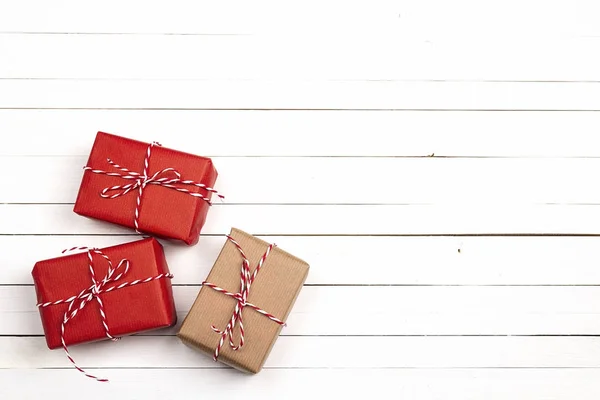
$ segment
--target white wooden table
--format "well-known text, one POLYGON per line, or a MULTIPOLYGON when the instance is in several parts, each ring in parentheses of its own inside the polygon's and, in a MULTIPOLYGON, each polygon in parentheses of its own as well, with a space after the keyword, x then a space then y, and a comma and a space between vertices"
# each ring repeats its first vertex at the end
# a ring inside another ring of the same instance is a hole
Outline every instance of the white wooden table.
POLYGON ((2 399, 76 398, 81 399, 298 398, 357 395, 412 399, 597 399, 600 395, 600 93, 600 7, 595 1, 459 0, 379 1, 143 1, 9 0, 0 2, 0 393, 2 399), (78 363, 113 382, 99 385, 73 370, 62 351, 46 349, 30 274, 34 261, 57 256, 63 248, 78 245, 106 246, 135 239, 131 231, 74 215, 72 208, 86 158, 97 129, 213 157, 220 174, 217 187, 228 199, 212 208, 199 245, 187 248, 166 244, 179 316, 184 317, 232 225, 256 234, 306 259, 313 266, 305 288, 263 372, 251 377, 227 369, 181 344, 170 330, 72 348, 78 363))

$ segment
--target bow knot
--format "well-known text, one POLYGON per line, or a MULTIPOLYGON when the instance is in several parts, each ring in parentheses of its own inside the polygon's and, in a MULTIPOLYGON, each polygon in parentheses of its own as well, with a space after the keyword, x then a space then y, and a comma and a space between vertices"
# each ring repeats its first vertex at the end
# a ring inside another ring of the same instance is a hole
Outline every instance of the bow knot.
POLYGON ((141 201, 143 192, 147 185, 156 185, 171 189, 204 200, 207 204, 212 205, 210 198, 211 193, 217 195, 221 200, 225 197, 216 191, 216 190, 201 183, 190 180, 183 180, 180 172, 171 167, 160 170, 149 176, 149 164, 152 148, 155 146, 162 146, 157 142, 152 142, 147 149, 142 173, 132 171, 118 164, 108 157, 107 160, 108 164, 113 167, 113 171, 98 170, 88 166, 84 167, 84 171, 89 171, 96 174, 100 174, 117 177, 133 182, 128 184, 106 187, 101 190, 100 195, 102 198, 111 199, 126 195, 132 191, 137 191, 136 206, 134 216, 134 226, 137 232, 141 234, 139 223, 139 217, 141 201), (207 197, 201 194, 190 190, 181 186, 190 186, 199 188, 208 192, 207 197))
POLYGON ((255 305, 247 301, 251 286, 267 257, 275 245, 271 243, 261 258, 253 273, 250 272, 250 265, 249 261, 240 245, 229 235, 227 239, 234 244, 240 253, 243 259, 240 277, 240 291, 235 294, 206 281, 201 285, 209 287, 236 300, 236 305, 232 316, 224 330, 221 330, 211 324, 211 329, 215 332, 221 335, 219 342, 213 355, 213 359, 217 361, 221 348, 228 337, 230 346, 235 352, 245 345, 245 337, 242 312, 244 308, 249 307, 264 316, 280 325, 285 326, 285 322, 276 317, 255 305), (233 330, 239 325, 239 341, 236 345, 233 340, 233 330))
POLYGON ((119 340, 119 337, 115 337, 110 333, 102 300, 100 296, 102 294, 126 287, 148 282, 159 279, 174 277, 169 273, 165 273, 143 279, 138 279, 133 281, 116 284, 116 282, 120 280, 128 274, 130 267, 130 261, 127 259, 121 259, 115 268, 111 259, 98 248, 74 247, 61 252, 64 253, 79 250, 85 250, 88 258, 88 266, 92 283, 89 287, 84 289, 78 294, 71 297, 50 302, 36 304, 39 307, 46 307, 61 304, 68 304, 68 307, 63 316, 63 320, 61 326, 61 344, 68 358, 75 368, 88 377, 89 377, 101 382, 106 382, 109 380, 91 375, 77 365, 68 350, 65 339, 65 331, 66 325, 76 317, 80 311, 84 309, 91 301, 95 300, 98 304, 102 324, 107 338, 113 341, 119 340), (103 257, 108 264, 108 269, 106 274, 99 282, 95 276, 94 263, 93 255, 103 257))
POLYGON ((244 307, 248 304, 242 294, 238 293, 235 293, 232 297, 236 300, 237 300, 240 307, 244 307))
POLYGON ((101 197, 111 199, 125 195, 131 191, 138 189, 144 189, 148 184, 161 185, 170 185, 182 182, 181 173, 173 168, 168 168, 155 172, 153 175, 149 176, 131 171, 126 168, 122 167, 109 158, 107 158, 107 163, 116 168, 126 173, 124 174, 110 175, 113 176, 118 176, 124 179, 133 180, 133 183, 103 188, 100 194, 101 197))

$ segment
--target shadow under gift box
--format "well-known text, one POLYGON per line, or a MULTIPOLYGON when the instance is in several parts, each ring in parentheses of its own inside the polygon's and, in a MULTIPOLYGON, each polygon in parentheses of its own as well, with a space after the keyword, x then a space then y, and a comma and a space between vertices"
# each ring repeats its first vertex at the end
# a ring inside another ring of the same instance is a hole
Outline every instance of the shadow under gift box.
MULTIPOLYGON (((170 278, 163 278, 114 290, 99 295, 104 307, 106 319, 110 334, 115 337, 127 335, 155 329, 173 326, 177 319, 170 278)), ((52 259, 37 262, 32 271, 38 303, 53 302, 75 296, 92 285, 92 281, 87 251, 52 259)), ((102 253, 109 257, 115 268, 121 259, 129 259, 130 265, 128 273, 108 287, 169 273, 162 246, 153 237, 137 241, 101 249, 102 253)), ((69 345, 107 339, 106 332, 103 326, 98 302, 93 298, 65 327, 65 343, 69 345)), ((61 348, 61 324, 69 305, 65 303, 39 308, 47 344, 50 349, 61 348)), ((108 263, 101 255, 93 254, 93 267, 95 279, 99 282, 107 275, 108 263)))
MULTIPOLYGON (((286 320, 307 277, 309 266, 306 262, 278 248, 274 247, 267 257, 251 285, 247 301, 266 311, 282 321, 286 320)), ((209 355, 213 356, 221 337, 211 326, 223 331, 231 320, 237 301, 232 297, 219 292, 210 287, 203 286, 177 334, 184 343, 209 355)), ((244 346, 235 351, 230 347, 228 337, 220 349, 218 360, 239 370, 250 373, 256 373, 261 370, 283 326, 247 306, 242 311, 245 342, 244 346)), ((243 260, 239 250, 232 241, 227 240, 206 280, 206 281, 232 293, 238 292, 240 287, 240 273, 243 260)), ((240 230, 233 228, 230 235, 240 246, 249 260, 252 274, 270 244, 240 230)), ((233 338, 236 345, 239 341, 239 322, 234 331, 233 338)))
MULTIPOLYGON (((144 187, 139 208, 139 230, 159 237, 181 240, 190 245, 197 243, 210 206, 208 201, 161 185, 149 184, 144 187)), ((110 176, 85 170, 73 212, 80 215, 106 221, 135 229, 135 213, 139 191, 136 189, 114 198, 105 198, 101 196, 103 189, 135 183, 137 181, 117 176, 110 176)), ((107 158, 135 173, 143 174, 149 144, 98 131, 87 165, 92 169, 115 173, 128 174, 110 165, 107 158)), ((148 177, 167 168, 172 168, 180 174, 182 180, 193 181, 212 188, 218 175, 210 158, 198 156, 159 146, 153 146, 149 160, 148 177)), ((211 192, 196 186, 177 183, 173 185, 200 194, 210 200, 211 192)), ((174 171, 162 173, 158 178, 176 178, 174 171)), ((114 190, 107 194, 117 194, 119 190, 114 190)))

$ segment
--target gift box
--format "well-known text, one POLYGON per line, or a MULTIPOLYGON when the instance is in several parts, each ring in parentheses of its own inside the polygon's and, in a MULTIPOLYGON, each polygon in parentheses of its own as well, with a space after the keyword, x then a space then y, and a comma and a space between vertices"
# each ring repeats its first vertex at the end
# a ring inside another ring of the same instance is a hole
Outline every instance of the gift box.
POLYGON ((214 265, 178 333, 178 337, 186 344, 212 356, 215 361, 219 361, 245 372, 256 373, 261 370, 281 330, 306 279, 309 267, 306 262, 243 231, 233 228, 214 265))
POLYGON ((213 194, 220 196, 212 187, 217 179, 217 172, 210 159, 162 147, 157 143, 150 144, 98 131, 81 183, 74 210, 77 214, 110 222, 132 228, 138 231, 161 237, 181 240, 190 245, 197 242, 209 208, 213 194))
POLYGON ((74 248, 78 253, 38 262, 32 271, 42 323, 48 347, 52 349, 64 346, 75 344, 112 338, 174 325, 177 321, 171 285, 171 278, 161 244, 153 238, 148 238, 103 249, 74 248))

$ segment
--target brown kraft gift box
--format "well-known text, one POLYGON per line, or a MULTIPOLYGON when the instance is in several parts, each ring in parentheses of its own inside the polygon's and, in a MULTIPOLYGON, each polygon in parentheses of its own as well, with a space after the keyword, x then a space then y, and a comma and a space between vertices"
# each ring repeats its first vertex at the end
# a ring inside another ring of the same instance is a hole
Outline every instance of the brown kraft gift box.
MULTIPOLYGON (((243 262, 243 257, 233 241, 227 239, 214 265, 181 327, 178 336, 184 343, 213 357, 223 335, 213 330, 212 326, 221 331, 225 331, 239 302, 233 297, 206 286, 212 284, 233 294, 239 294, 241 285, 240 278, 243 262)), ((246 301, 260 308, 283 322, 286 320, 307 277, 309 266, 306 262, 274 246, 251 284, 246 301)), ((244 333, 244 346, 234 351, 229 342, 229 337, 225 338, 219 350, 218 361, 245 372, 256 373, 261 370, 283 326, 246 305, 241 311, 244 333)), ((261 259, 269 247, 268 243, 233 227, 229 236, 238 243, 249 261, 249 271, 252 275, 261 259)), ((239 344, 240 338, 239 320, 232 332, 233 344, 239 344)))

